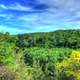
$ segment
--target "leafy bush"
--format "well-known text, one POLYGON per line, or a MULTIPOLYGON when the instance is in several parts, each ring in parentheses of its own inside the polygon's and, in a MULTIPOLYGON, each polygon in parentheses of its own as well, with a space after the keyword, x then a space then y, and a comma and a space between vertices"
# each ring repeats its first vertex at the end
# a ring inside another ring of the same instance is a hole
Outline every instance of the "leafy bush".
POLYGON ((70 58, 68 58, 64 59, 61 63, 57 63, 57 67, 56 65, 57 69, 55 70, 58 70, 58 74, 57 72, 58 76, 58 80, 80 80, 80 52, 76 51, 73 51, 71 55, 70 54, 70 58))
POLYGON ((38 65, 40 66, 42 71, 43 71, 46 78, 46 80, 53 80, 55 78, 55 74, 56 68, 55 67, 56 63, 63 61, 65 58, 68 58, 71 52, 71 50, 67 48, 66 49, 60 48, 54 48, 50 49, 46 48, 40 48, 37 47, 33 48, 29 48, 25 50, 24 51, 24 58, 26 65, 33 67, 34 65, 34 61, 35 61, 40 64, 38 65))

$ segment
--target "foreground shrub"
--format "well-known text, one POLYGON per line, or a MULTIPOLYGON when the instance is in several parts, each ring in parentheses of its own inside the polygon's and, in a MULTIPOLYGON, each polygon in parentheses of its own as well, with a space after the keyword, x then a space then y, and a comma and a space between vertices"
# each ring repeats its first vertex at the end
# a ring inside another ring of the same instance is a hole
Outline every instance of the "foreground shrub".
POLYGON ((57 64, 57 70, 56 68, 57 72, 58 80, 80 80, 80 52, 76 51, 73 51, 71 55, 70 54, 70 58, 67 58, 62 61, 62 62, 57 64))
POLYGON ((14 72, 10 71, 9 69, 4 66, 0 66, 0 80, 16 80, 16 76, 14 72))
POLYGON ((36 47, 34 48, 29 48, 24 51, 24 60, 27 66, 31 66, 33 69, 34 65, 34 61, 36 61, 39 65, 41 69, 45 76, 45 80, 55 80, 55 77, 56 73, 55 75, 56 68, 55 67, 56 63, 63 61, 67 56, 68 58, 71 52, 71 50, 70 49, 56 48, 49 49, 47 48, 40 48, 36 47))

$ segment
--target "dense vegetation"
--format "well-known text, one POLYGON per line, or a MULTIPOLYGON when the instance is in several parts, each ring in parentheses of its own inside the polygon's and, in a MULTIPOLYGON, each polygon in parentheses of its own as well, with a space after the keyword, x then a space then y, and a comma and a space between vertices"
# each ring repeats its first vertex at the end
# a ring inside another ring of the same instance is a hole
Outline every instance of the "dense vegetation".
POLYGON ((0 33, 0 80, 80 80, 80 49, 79 51, 80 45, 80 39, 79 34, 80 36, 80 30, 59 30, 59 31, 44 33, 34 33, 28 34, 10 35, 8 32, 4 33, 0 33))
POLYGON ((80 30, 57 30, 59 31, 44 33, 38 33, 26 34, 18 35, 18 38, 19 40, 17 44, 19 47, 44 47, 53 48, 57 47, 58 48, 62 47, 66 48, 64 47, 71 48, 80 48, 80 30))

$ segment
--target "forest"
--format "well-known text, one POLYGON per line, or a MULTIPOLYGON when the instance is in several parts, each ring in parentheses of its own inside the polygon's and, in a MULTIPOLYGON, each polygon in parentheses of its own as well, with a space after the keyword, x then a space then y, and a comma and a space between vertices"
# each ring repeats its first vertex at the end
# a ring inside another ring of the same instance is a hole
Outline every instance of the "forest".
POLYGON ((1 31, 0 36, 0 80, 80 80, 80 31, 79 29, 77 30, 58 30, 51 32, 46 32, 28 33, 22 34, 12 35, 8 32, 2 33, 1 31))

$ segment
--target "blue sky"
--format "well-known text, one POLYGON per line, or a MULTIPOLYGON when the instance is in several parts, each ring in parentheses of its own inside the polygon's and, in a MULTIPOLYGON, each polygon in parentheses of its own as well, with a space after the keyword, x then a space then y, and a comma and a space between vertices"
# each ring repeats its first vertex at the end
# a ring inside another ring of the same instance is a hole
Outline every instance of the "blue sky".
POLYGON ((0 31, 3 32, 10 32, 12 34, 26 33, 37 32, 42 32, 53 31, 59 29, 80 29, 80 0, 0 0, 0 31))

